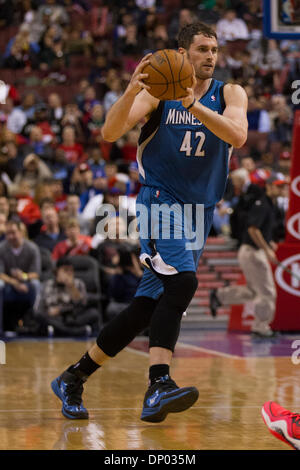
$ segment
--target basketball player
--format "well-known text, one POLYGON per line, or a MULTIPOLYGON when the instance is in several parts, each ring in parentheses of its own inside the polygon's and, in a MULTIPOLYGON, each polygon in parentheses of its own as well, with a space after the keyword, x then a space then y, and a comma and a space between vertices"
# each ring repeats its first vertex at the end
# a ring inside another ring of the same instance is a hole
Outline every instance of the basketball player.
MULTIPOLYGON (((144 118, 148 119, 140 134, 137 156, 142 187, 136 200, 150 211, 152 204, 164 204, 170 207, 174 204, 183 209, 186 203, 193 207, 193 218, 188 222, 195 232, 202 229, 196 226, 196 205, 204 205, 204 243, 210 230, 215 205, 222 197, 226 182, 231 148, 243 146, 247 136, 247 99, 245 91, 239 85, 225 84, 212 78, 217 59, 218 47, 215 31, 201 22, 186 25, 179 33, 179 52, 189 59, 195 70, 193 85, 181 101, 160 101, 148 93, 148 87, 143 82, 147 75, 142 70, 149 62, 149 55, 145 56, 137 67, 124 94, 112 107, 108 113, 102 131, 103 139, 114 142, 144 118)), ((164 420, 168 413, 182 411, 192 406, 198 397, 198 390, 194 387, 179 388, 171 378, 169 369, 172 356, 179 333, 182 314, 187 308, 197 288, 196 269, 203 247, 192 250, 186 248, 187 237, 165 239, 161 234, 161 228, 165 222, 163 213, 159 223, 159 234, 155 239, 141 235, 141 260, 147 266, 132 303, 114 319, 104 326, 94 345, 76 364, 72 365, 52 382, 52 389, 62 402, 62 413, 69 419, 88 418, 88 411, 84 408, 82 400, 83 384, 106 360, 113 357, 129 344, 139 333, 149 326, 149 349, 150 353, 149 386, 145 396, 141 419, 145 421, 158 422, 164 420)), ((171 233, 183 233, 183 228, 174 215, 171 221, 171 233)), ((143 225, 151 225, 147 219, 143 225)), ((140 234, 146 227, 140 226, 140 234)))

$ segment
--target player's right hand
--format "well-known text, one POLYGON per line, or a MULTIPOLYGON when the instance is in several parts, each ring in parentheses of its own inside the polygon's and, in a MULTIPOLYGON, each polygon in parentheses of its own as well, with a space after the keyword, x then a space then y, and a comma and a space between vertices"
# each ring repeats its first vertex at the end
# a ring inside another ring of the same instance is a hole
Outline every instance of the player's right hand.
POLYGON ((127 87, 126 92, 132 94, 136 95, 138 93, 143 89, 149 90, 150 86, 146 85, 143 81, 143 79, 147 78, 149 74, 144 74, 143 71, 144 67, 149 64, 149 57, 153 54, 149 53, 142 59, 136 68, 127 87))

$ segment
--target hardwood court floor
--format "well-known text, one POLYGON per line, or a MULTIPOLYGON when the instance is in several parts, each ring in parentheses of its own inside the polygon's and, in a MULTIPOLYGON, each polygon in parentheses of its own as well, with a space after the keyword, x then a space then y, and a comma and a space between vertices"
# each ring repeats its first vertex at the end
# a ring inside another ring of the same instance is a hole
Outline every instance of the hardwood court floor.
POLYGON ((78 359, 92 343, 91 341, 16 341, 7 343, 7 364, 0 367, 0 449, 82 449, 133 450, 137 449, 160 450, 276 449, 289 450, 290 448, 272 436, 263 423, 260 412, 263 402, 272 399, 295 411, 300 409, 300 367, 291 362, 291 345, 294 338, 285 337, 278 345, 252 344, 247 335, 231 335, 224 332, 200 333, 181 336, 172 368, 172 376, 181 386, 196 385, 201 393, 199 399, 191 409, 185 412, 168 416, 164 422, 159 424, 147 424, 139 420, 147 379, 148 360, 146 351, 147 340, 139 339, 93 375, 85 386, 84 402, 90 413, 90 421, 69 421, 62 416, 60 411, 61 405, 50 389, 50 383, 64 368, 78 359), (232 341, 237 342, 234 349, 232 341))

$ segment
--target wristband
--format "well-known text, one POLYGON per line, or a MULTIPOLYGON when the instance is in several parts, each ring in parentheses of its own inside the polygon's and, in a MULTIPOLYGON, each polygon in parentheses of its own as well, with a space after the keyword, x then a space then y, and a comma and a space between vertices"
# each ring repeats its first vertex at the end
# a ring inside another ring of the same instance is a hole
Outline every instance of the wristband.
POLYGON ((193 107, 196 101, 196 99, 195 97, 193 101, 186 109, 188 110, 192 107, 193 107))
POLYGON ((24 281, 28 280, 28 274, 24 272, 23 271, 22 278, 23 276, 23 280, 26 280, 24 281))

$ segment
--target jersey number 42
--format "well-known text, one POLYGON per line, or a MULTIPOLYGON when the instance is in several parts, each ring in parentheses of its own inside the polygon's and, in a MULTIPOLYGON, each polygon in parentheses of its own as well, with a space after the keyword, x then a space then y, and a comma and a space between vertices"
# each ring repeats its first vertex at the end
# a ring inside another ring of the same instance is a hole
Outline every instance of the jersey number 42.
POLYGON ((204 157, 205 156, 205 152, 203 149, 203 147, 206 136, 204 132, 197 132, 195 133, 191 131, 186 131, 180 148, 180 151, 185 153, 186 156, 204 157), (195 135, 195 141, 193 146, 192 144, 192 133, 193 135, 193 141, 195 135), (195 152, 193 152, 193 148, 195 148, 196 146, 195 152))

